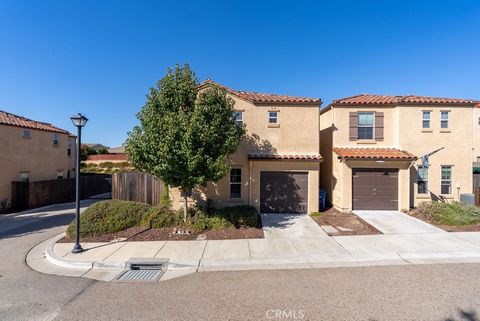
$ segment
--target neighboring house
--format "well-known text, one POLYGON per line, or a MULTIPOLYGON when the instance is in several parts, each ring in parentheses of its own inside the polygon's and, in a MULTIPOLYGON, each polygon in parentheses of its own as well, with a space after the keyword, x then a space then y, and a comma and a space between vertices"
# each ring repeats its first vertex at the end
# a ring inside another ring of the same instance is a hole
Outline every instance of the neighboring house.
POLYGON ((126 162, 127 158, 125 152, 125 147, 123 146, 119 146, 121 147, 108 148, 108 154, 103 154, 89 155, 87 161, 84 162, 88 164, 92 163, 97 164, 104 162, 110 162, 115 163, 126 162))
MULTIPOLYGON (((226 89, 228 96, 234 100, 235 116, 238 124, 246 124, 247 137, 230 158, 232 169, 223 179, 215 183, 209 183, 206 188, 200 188, 192 192, 192 201, 204 202, 209 198, 215 207, 221 207, 248 204, 254 206, 261 212, 311 212, 318 211, 319 180, 320 163, 322 159, 319 153, 319 113, 321 100, 317 98, 296 97, 283 95, 266 94, 229 89, 208 79, 199 89, 214 85, 226 89)), ((178 189, 171 189, 171 196, 174 207, 181 207, 183 202, 178 189)))
POLYGON ((75 137, 67 131, 47 123, 36 121, 0 110, 0 208, 11 201, 11 181, 37 181, 73 177, 75 172, 75 137))
POLYGON ((458 200, 460 193, 472 193, 472 150, 474 143, 474 129, 477 136, 479 128, 471 125, 474 112, 479 112, 474 106, 476 102, 472 100, 413 96, 362 95, 336 100, 321 111, 321 153, 324 158, 321 168, 322 174, 321 187, 327 191, 327 201, 342 212, 357 209, 400 210, 413 207, 424 201, 443 199, 458 200), (430 157, 430 167, 426 170, 418 158, 439 148, 444 148, 430 157))

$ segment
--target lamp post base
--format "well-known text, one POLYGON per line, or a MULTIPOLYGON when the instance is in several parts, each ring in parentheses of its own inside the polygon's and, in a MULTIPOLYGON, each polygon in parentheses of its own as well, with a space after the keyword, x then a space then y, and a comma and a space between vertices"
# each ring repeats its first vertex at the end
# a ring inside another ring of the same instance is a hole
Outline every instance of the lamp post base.
POLYGON ((84 251, 80 244, 76 243, 78 244, 75 244, 71 252, 75 254, 78 253, 80 253, 84 251))

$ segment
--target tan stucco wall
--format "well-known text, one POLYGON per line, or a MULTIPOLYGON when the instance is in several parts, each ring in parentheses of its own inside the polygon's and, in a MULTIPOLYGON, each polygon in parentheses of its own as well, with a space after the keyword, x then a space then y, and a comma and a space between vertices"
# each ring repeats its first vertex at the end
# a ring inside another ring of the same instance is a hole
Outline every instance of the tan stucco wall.
MULTIPOLYGON (((441 165, 452 165, 452 194, 443 196, 457 201, 460 193, 472 193, 472 158, 473 130, 471 125, 472 107, 448 106, 402 106, 399 110, 400 137, 399 146, 419 157, 441 147, 446 147, 437 153, 430 156, 429 181, 429 188, 430 194, 424 195, 417 195, 417 182, 412 183, 414 199, 411 205, 416 206, 422 201, 435 199, 440 195, 441 183, 441 165), (422 130, 422 110, 431 111, 431 130, 422 130), (440 111, 450 111, 449 118, 450 128, 446 130, 440 129, 440 111)), ((414 169, 422 163, 418 160, 414 169)), ((416 173, 412 176, 416 179, 416 173)))
POLYGON ((474 137, 473 142, 473 161, 476 162, 480 162, 480 106, 479 106, 473 109, 473 129, 472 129, 474 134, 473 137, 474 137))
POLYGON ((320 187, 327 192, 326 201, 328 204, 332 204, 332 193, 334 181, 332 158, 334 156, 332 153, 333 137, 334 125, 333 112, 331 109, 328 111, 323 113, 320 118, 320 154, 322 155, 323 159, 320 166, 320 170, 322 174, 320 181, 320 187))
POLYGON ((11 182, 20 180, 20 172, 29 172, 29 181, 35 181, 53 179, 57 179, 57 170, 63 170, 63 174, 66 179, 67 175, 67 170, 71 170, 71 177, 74 176, 73 170, 75 166, 75 138, 69 137, 65 134, 58 133, 59 139, 59 146, 53 146, 53 132, 42 131, 30 129, 31 139, 23 139, 24 128, 10 126, 0 125, 0 144, 1 148, 0 157, 0 200, 11 199, 11 182), (68 140, 71 140, 72 147, 71 156, 67 156, 68 140))
MULTIPOLYGON (((248 154, 304 154, 315 155, 319 153, 320 147, 319 112, 319 106, 277 105, 256 105, 234 96, 230 95, 235 102, 235 110, 243 111, 243 121, 246 125, 247 137, 245 141, 241 143, 237 150, 230 158, 231 167, 237 167, 242 169, 242 199, 229 199, 229 173, 217 182, 208 184, 206 188, 200 188, 193 191, 191 200, 198 204, 202 203, 207 199, 213 200, 215 207, 233 206, 243 204, 249 204, 255 206, 259 211, 260 201, 260 171, 287 171, 308 172, 309 186, 309 193, 308 208, 309 212, 318 211, 319 169, 321 163, 308 161, 248 161, 248 154), (273 127, 268 124, 268 111, 278 111, 278 125, 273 127)), ((170 195, 174 208, 180 208, 183 203, 179 190, 171 188, 170 195)))
POLYGON ((336 159, 334 161, 334 176, 337 181, 333 190, 333 204, 335 208, 343 212, 347 212, 352 210, 352 168, 389 168, 398 169, 398 210, 410 209, 410 162, 404 161, 386 161, 382 163, 379 163, 375 161, 352 161, 354 160, 340 162, 340 160, 336 159))
MULTIPOLYGON (((452 200, 458 200, 459 193, 472 193, 472 159, 476 159, 476 149, 480 150, 480 144, 475 137, 480 137, 480 126, 478 126, 479 109, 473 110, 471 106, 373 106, 369 107, 357 106, 337 106, 321 114, 320 123, 323 129, 326 122, 334 122, 334 129, 332 137, 328 136, 328 131, 322 131, 321 144, 326 147, 330 144, 325 141, 329 139, 334 147, 379 148, 396 148, 410 152, 419 157, 440 147, 446 148, 430 157, 429 182, 429 189, 431 193, 427 195, 417 195, 417 167, 420 161, 416 162, 410 169, 404 168, 399 171, 399 207, 403 209, 416 206, 421 202, 436 199, 440 193, 441 183, 440 177, 441 165, 452 165, 452 194, 444 196, 452 200), (349 141, 349 113, 360 111, 382 111, 384 115, 384 141, 349 141), (440 130, 440 111, 450 111, 450 128, 446 130, 440 130), (422 130, 422 113, 425 109, 431 111, 431 129, 427 131, 422 130)), ((326 151, 322 153, 325 160, 322 164, 322 188, 326 188, 328 193, 332 194, 332 202, 337 208, 345 210, 351 209, 351 167, 341 163, 333 152, 328 157, 326 151), (331 172, 331 179, 324 177, 331 172), (331 180, 332 184, 327 183, 331 180)), ((385 167, 387 163, 371 163, 364 161, 365 166, 374 168, 385 167)), ((353 167, 360 167, 360 163, 353 167)))

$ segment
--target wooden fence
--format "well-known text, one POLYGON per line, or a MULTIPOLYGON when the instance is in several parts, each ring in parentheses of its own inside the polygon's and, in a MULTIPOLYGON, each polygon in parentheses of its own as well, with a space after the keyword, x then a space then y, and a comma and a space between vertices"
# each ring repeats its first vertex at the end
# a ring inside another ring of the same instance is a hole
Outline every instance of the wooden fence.
POLYGON ((480 206, 480 187, 476 187, 474 188, 475 200, 475 204, 476 206, 480 206))
MULTIPOLYGON (((57 203, 70 202, 75 200, 75 177, 68 179, 58 179, 41 181, 27 182, 12 182, 12 208, 16 210, 22 210, 34 208, 57 203)), ((80 176, 80 197, 83 199, 97 194, 106 193, 111 191, 110 175, 102 174, 84 175, 80 176)))
POLYGON ((112 199, 132 201, 146 203, 154 206, 160 204, 160 201, 164 186, 163 182, 159 179, 146 173, 140 172, 127 172, 123 173, 114 173, 112 176, 112 199))
POLYGON ((480 187, 480 174, 473 174, 473 186, 475 190, 475 187, 480 187))

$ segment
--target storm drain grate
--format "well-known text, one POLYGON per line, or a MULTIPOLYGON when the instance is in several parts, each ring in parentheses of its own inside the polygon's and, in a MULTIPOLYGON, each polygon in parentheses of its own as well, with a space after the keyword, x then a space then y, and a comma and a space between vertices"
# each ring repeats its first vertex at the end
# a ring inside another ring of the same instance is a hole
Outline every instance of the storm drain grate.
POLYGON ((143 266, 139 265, 132 265, 130 270, 127 270, 117 277, 116 280, 121 281, 156 281, 163 275, 165 271, 162 265, 155 265, 157 266, 147 265, 143 266))

